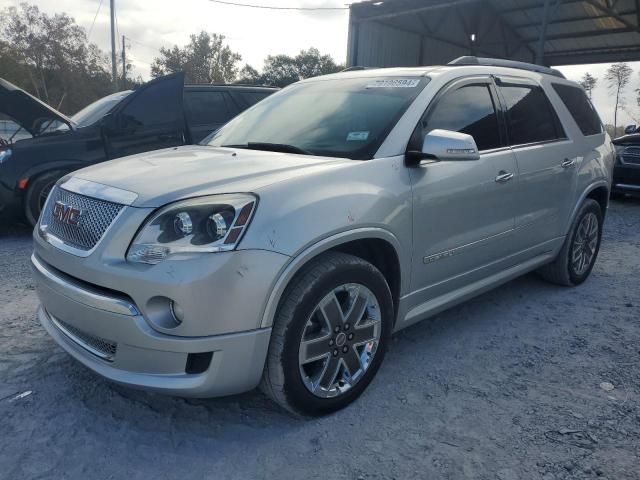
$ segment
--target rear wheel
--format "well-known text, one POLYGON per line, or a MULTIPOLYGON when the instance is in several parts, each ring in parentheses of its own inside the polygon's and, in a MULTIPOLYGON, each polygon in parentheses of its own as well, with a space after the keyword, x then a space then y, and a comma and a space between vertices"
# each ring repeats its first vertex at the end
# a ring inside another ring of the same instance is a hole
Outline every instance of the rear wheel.
POLYGON ((382 274, 372 265, 357 257, 337 252, 330 252, 313 261, 296 276, 285 293, 276 316, 269 352, 261 387, 273 400, 294 413, 306 415, 320 415, 343 408, 356 399, 372 380, 383 359, 387 343, 391 333, 393 317, 393 304, 389 288, 382 274))
POLYGON ((561 285, 572 286, 581 284, 588 278, 595 264, 601 243, 603 217, 600 205, 594 199, 586 199, 572 225, 571 229, 559 254, 554 262, 543 267, 538 271, 545 280, 561 285))
POLYGON ((62 177, 66 172, 57 170, 42 174, 32 180, 27 190, 25 201, 25 215, 31 226, 35 226, 48 196, 58 179, 62 177))

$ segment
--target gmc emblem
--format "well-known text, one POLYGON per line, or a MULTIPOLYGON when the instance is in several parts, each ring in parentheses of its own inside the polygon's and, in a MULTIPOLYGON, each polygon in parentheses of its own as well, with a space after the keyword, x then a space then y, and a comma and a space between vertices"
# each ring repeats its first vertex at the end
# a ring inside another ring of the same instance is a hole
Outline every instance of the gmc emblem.
POLYGON ((56 201, 53 207, 53 217, 62 223, 73 226, 78 226, 82 212, 81 210, 72 206, 66 204, 60 201, 56 201))

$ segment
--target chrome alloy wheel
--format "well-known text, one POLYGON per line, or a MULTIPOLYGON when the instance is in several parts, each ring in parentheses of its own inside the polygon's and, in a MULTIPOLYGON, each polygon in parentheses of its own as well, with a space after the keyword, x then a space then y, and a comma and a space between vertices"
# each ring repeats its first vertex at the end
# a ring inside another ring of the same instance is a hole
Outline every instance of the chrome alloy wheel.
POLYGON ((350 283, 337 287, 323 298, 314 309, 304 328, 299 350, 299 370, 306 388, 315 395, 322 398, 335 397, 344 393, 351 388, 362 378, 369 367, 379 346, 381 334, 381 316, 380 307, 374 294, 366 287, 360 284, 350 283))
POLYGON ((590 212, 585 215, 581 221, 577 229, 573 245, 571 251, 571 264, 575 274, 579 276, 584 274, 590 267, 594 259, 598 243, 599 231, 599 225, 597 216, 590 212))

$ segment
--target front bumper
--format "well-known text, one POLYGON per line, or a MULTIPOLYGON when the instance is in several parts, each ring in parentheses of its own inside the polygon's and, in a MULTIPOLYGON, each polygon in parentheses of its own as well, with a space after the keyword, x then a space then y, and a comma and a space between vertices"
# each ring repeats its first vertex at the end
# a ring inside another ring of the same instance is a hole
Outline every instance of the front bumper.
POLYGON ((259 383, 267 353, 271 329, 257 329, 243 332, 201 337, 179 337, 165 334, 152 329, 137 307, 129 298, 98 289, 92 289, 52 268, 34 255, 32 261, 37 290, 42 303, 38 313, 41 323, 58 344, 79 361, 102 376, 120 384, 159 391, 168 394, 189 397, 210 397, 235 394, 252 389, 259 383), (190 361, 197 357, 192 354, 205 354, 208 364, 199 366, 201 373, 188 373, 190 361))

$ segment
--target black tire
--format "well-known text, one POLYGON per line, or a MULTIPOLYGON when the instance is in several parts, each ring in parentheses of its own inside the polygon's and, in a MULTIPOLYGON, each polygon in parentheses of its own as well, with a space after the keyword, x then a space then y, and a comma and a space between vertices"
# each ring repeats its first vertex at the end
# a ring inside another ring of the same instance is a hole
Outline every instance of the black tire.
POLYGON ((261 390, 277 403, 294 414, 316 416, 333 412, 343 408, 350 404, 364 391, 375 375, 383 360, 386 348, 390 340, 394 315, 392 296, 386 280, 379 270, 369 263, 357 257, 339 252, 328 252, 314 259, 297 274, 284 292, 276 316, 271 337, 269 351, 261 384, 261 390), (320 301, 336 288, 347 283, 356 283, 365 286, 375 297, 380 307, 381 327, 378 347, 368 367, 362 376, 349 390, 331 398, 321 398, 315 395, 306 387, 301 374, 298 355, 305 327, 309 318, 320 301))
POLYGON ((51 189, 60 178, 65 175, 66 171, 57 170, 44 173, 32 179, 26 193, 24 209, 26 218, 32 227, 36 225, 46 198, 51 189))
POLYGON ((539 275, 544 279, 552 283, 565 286, 576 286, 584 282, 590 274, 596 262, 600 247, 602 237, 603 217, 603 213, 598 202, 592 199, 586 199, 580 209, 564 242, 563 246, 555 260, 551 263, 542 267, 538 271, 539 275), (571 261, 571 255, 576 239, 578 232, 578 228, 585 217, 590 214, 594 214, 598 222, 596 247, 593 256, 586 270, 579 274, 571 261))

